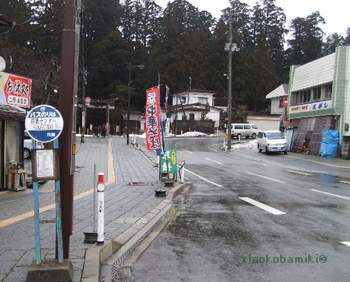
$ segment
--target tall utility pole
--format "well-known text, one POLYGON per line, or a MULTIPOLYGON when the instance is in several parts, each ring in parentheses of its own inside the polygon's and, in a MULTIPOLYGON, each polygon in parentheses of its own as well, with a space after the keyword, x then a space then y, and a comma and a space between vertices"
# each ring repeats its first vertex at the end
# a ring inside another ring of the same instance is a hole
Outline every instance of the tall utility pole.
POLYGON ((62 35, 61 64, 61 75, 59 100, 60 106, 60 110, 64 120, 64 129, 60 138, 60 152, 59 156, 60 164, 61 194, 62 212, 62 225, 63 239, 64 257, 65 259, 69 258, 69 249, 70 235, 72 234, 73 218, 73 174, 71 169, 72 159, 72 133, 74 94, 74 74, 75 52, 75 0, 67 0, 65 5, 64 24, 62 35))
POLYGON ((129 64, 129 69, 128 86, 128 97, 127 114, 127 132, 126 130, 127 136, 127 145, 129 145, 130 121, 130 116, 131 98, 131 93, 132 75, 132 68, 143 69, 144 69, 145 66, 143 64, 137 65, 132 65, 131 61, 129 64))
POLYGON ((82 0, 78 0, 77 4, 77 6, 79 2, 80 8, 80 18, 79 35, 76 36, 80 38, 79 42, 79 46, 81 51, 80 53, 79 70, 78 74, 79 73, 82 96, 82 101, 81 122, 82 127, 81 136, 81 143, 85 143, 86 123, 86 102, 85 100, 86 96, 87 74, 87 72, 85 68, 85 44, 84 40, 85 38, 84 34, 83 15, 83 9, 82 0))
POLYGON ((130 129, 129 131, 130 123, 130 115, 131 97, 131 88, 130 90, 131 84, 131 79, 132 65, 130 61, 129 66, 128 84, 128 95, 127 112, 127 132, 126 130, 127 138, 127 145, 129 145, 129 135, 130 129))
POLYGON ((81 143, 85 143, 86 123, 86 110, 87 112, 85 97, 86 99, 86 94, 87 76, 87 72, 85 68, 85 48, 84 35, 83 37, 84 32, 84 28, 82 25, 81 30, 81 34, 80 38, 81 38, 80 42, 81 50, 81 55, 80 57, 81 61, 80 65, 81 69, 80 71, 82 95, 82 111, 81 115, 82 119, 81 122, 82 122, 81 143))
POLYGON ((109 102, 107 102, 106 107, 106 136, 109 136, 110 132, 110 106, 109 102))
POLYGON ((228 51, 229 54, 228 59, 228 103, 227 112, 228 116, 227 129, 228 130, 227 147, 228 151, 231 150, 232 140, 231 134, 232 112, 232 52, 237 51, 239 50, 236 43, 233 43, 232 20, 232 14, 230 10, 229 19, 229 43, 225 43, 225 51, 228 51))
MULTIPOLYGON (((83 65, 82 81, 81 85, 82 89, 82 111, 81 115, 82 119, 82 126, 81 139, 81 143, 83 143, 85 142, 86 124, 86 114, 87 110, 86 103, 85 98, 86 100, 86 90, 87 80, 85 68, 83 63, 82 65, 83 65)), ((84 61, 83 58, 84 54, 82 57, 82 61, 84 61)))
POLYGON ((233 39, 232 30, 232 15, 230 11, 229 18, 229 43, 228 70, 228 106, 227 110, 228 118, 227 126, 228 130, 227 149, 229 152, 231 149, 231 133, 232 113, 232 43, 233 39))

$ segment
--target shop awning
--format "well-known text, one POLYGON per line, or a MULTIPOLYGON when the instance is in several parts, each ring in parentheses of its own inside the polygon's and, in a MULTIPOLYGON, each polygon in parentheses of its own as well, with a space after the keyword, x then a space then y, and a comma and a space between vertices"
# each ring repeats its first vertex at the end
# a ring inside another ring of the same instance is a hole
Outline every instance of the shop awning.
POLYGON ((24 121, 26 116, 26 110, 23 109, 15 106, 1 105, 0 106, 0 120, 13 120, 24 121))

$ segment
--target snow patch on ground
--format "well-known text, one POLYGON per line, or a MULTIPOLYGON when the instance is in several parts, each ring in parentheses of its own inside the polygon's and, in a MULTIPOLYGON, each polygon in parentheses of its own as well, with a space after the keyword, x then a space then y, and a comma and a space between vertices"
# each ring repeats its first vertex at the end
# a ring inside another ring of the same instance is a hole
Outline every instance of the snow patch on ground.
POLYGON ((243 143, 232 144, 232 148, 234 149, 238 149, 245 148, 252 149, 257 147, 257 140, 250 140, 250 141, 243 143))
MULTIPOLYGON (((195 131, 191 131, 193 132, 187 132, 181 135, 175 135, 171 133, 166 137, 194 137, 209 136, 206 134, 201 132, 195 131)), ((146 133, 144 133, 139 135, 135 134, 131 134, 128 136, 132 137, 136 136, 136 137, 145 139, 146 137, 146 133)), ((215 136, 214 134, 213 136, 215 136)))
POLYGON ((191 131, 193 132, 187 132, 181 135, 177 135, 177 137, 196 137, 203 136, 207 136, 207 134, 201 132, 195 131, 191 131))

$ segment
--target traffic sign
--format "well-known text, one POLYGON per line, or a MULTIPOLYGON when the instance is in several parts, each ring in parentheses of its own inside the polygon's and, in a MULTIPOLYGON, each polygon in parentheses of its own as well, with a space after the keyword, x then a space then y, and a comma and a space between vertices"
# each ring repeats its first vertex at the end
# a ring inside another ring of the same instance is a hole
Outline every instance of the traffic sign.
POLYGON ((51 142, 55 140, 59 137, 63 130, 63 120, 62 116, 58 110, 53 107, 49 105, 38 105, 29 111, 26 117, 25 123, 25 127, 27 131, 29 136, 36 141, 46 143, 51 142))

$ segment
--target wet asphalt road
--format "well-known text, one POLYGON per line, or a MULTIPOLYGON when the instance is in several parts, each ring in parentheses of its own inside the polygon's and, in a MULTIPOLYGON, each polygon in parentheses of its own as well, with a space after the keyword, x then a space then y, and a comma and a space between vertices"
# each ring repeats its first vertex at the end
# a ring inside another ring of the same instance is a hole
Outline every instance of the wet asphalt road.
POLYGON ((350 247, 340 242, 350 241, 350 185, 346 183, 349 173, 349 169, 327 166, 302 160, 298 156, 271 155, 259 154, 254 145, 243 145, 232 153, 214 152, 215 144, 220 140, 213 138, 176 140, 179 160, 186 160, 186 179, 192 183, 188 193, 177 201, 178 217, 153 242, 134 265, 132 269, 132 280, 145 281, 350 281, 350 247), (266 205, 263 209, 248 202, 252 200, 266 205))

